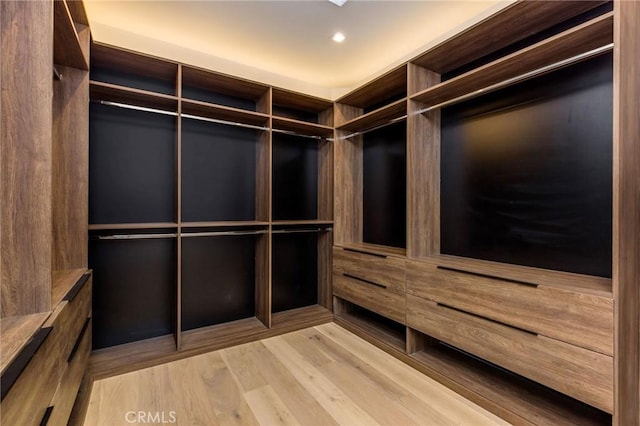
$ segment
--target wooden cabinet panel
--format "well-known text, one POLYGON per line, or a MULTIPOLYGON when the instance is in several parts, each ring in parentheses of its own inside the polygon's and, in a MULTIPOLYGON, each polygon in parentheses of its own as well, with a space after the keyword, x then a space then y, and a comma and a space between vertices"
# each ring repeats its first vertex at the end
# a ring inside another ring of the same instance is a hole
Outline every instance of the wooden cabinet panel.
POLYGON ((405 320, 406 302, 404 293, 401 294, 394 290, 390 287, 345 276, 338 272, 334 272, 334 281, 333 283, 334 295, 401 323, 405 325, 405 320))
POLYGON ((407 269, 407 293, 451 306, 495 320, 605 354, 613 356, 613 299, 599 296, 543 286, 527 285, 507 280, 447 269, 439 269, 435 264, 428 262, 409 261, 407 269))
POLYGON ((334 274, 342 275, 345 274, 353 278, 372 282, 385 287, 389 291, 404 295, 405 291, 406 259, 375 255, 334 247, 333 256, 334 274))
POLYGON ((613 358, 602 354, 540 335, 528 332, 410 295, 407 295, 407 325, 435 338, 566 394, 610 413, 613 411, 613 358))

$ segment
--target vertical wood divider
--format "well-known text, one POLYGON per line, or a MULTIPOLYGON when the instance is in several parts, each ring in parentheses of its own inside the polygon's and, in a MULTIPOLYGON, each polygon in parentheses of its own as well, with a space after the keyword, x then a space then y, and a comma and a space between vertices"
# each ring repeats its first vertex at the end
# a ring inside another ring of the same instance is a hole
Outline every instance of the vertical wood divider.
POLYGON ((335 190, 334 203, 334 236, 336 244, 361 242, 363 237, 363 157, 363 139, 361 135, 347 139, 343 139, 349 132, 336 129, 334 144, 334 186, 335 190))
MULTIPOLYGON (((324 140, 319 141, 318 174, 318 197, 317 204, 318 208, 317 215, 318 219, 331 221, 334 220, 334 152, 336 140, 336 134, 335 129, 332 136, 334 141, 324 140)), ((333 311, 332 294, 332 259, 333 231, 318 233, 318 266, 317 270, 318 278, 318 304, 332 311, 333 311)), ((324 125, 333 126, 335 103, 332 107, 320 114, 320 123, 324 125)))
POLYGON ((440 114, 439 110, 424 114, 417 113, 424 105, 419 102, 411 100, 410 96, 440 82, 440 75, 409 62, 408 67, 407 132, 407 258, 418 258, 439 254, 440 246, 440 114))
POLYGON ((182 116, 182 65, 178 63, 176 78, 176 95, 178 98, 177 124, 176 153, 176 209, 177 235, 176 242, 177 259, 176 296, 176 349, 181 351, 182 345, 182 282, 182 236, 181 238, 182 228, 181 224, 182 202, 182 116))
POLYGON ((640 107, 640 69, 637 56, 640 49, 640 1, 614 1, 614 71, 613 172, 613 289, 615 305, 614 314, 614 399, 615 403, 613 425, 635 426, 640 425, 640 218, 640 191, 638 187, 640 168, 638 157, 640 142, 640 123, 637 118, 640 107))
POLYGON ((256 194, 256 219, 268 222, 268 233, 259 237, 256 249, 257 253, 256 257, 255 306, 256 316, 267 328, 271 328, 271 317, 272 253, 272 160, 272 101, 273 95, 271 86, 267 91, 258 104, 258 110, 268 114, 267 130, 263 133, 257 155, 256 194))

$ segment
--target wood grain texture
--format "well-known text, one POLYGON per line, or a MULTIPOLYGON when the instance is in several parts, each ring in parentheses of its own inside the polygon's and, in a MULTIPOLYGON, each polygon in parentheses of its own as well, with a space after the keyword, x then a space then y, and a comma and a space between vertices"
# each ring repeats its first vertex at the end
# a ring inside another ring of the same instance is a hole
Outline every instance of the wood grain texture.
POLYGON ((0 70, 2 115, 0 119, 0 179, 2 183, 0 195, 0 228, 2 232, 0 244, 0 318, 43 312, 51 310, 51 229, 51 173, 52 89, 53 38, 51 30, 53 19, 53 2, 37 2, 3 1, 0 5, 1 59, 0 70))
POLYGON ((87 268, 80 268, 76 269, 71 269, 54 271, 52 275, 52 290, 51 292, 52 306, 57 306, 72 288, 82 277, 87 272, 87 268))
POLYGON ((278 425, 282 424, 329 425, 346 424, 353 425, 430 424, 434 425, 471 424, 479 426, 502 425, 506 423, 439 384, 335 325, 328 325, 202 355, 141 371, 96 382, 85 421, 87 425, 125 425, 125 411, 175 412, 177 425, 205 424, 209 425, 249 424, 278 425))
POLYGON ((333 293, 334 295, 385 317, 389 318, 402 324, 406 323, 405 317, 406 307, 405 295, 394 291, 388 288, 384 288, 374 285, 340 274, 334 274, 333 279, 333 293))
POLYGON ((164 336, 93 351, 90 361, 89 373, 92 378, 97 380, 208 352, 282 334, 332 321, 332 315, 330 311, 323 307, 317 305, 274 314, 272 318, 272 328, 267 328, 255 317, 189 331, 183 333, 183 344, 180 350, 176 351, 173 335, 164 336))
POLYGON ((16 357, 25 345, 30 341, 32 337, 41 327, 50 314, 49 312, 40 313, 13 317, 7 317, 0 319, 0 346, 2 349, 2 356, 0 359, 0 373, 4 372, 7 367, 16 357))
POLYGON ((332 296, 333 292, 332 267, 333 262, 332 258, 333 232, 322 232, 318 234, 318 304, 323 307, 331 311, 333 310, 332 296))
POLYGON ((440 74, 450 71, 463 65, 535 34, 605 3, 604 1, 518 1, 434 47, 410 61, 440 74))
POLYGON ((334 214, 334 150, 334 141, 323 140, 319 142, 318 151, 318 175, 317 216, 318 220, 333 222, 334 214))
POLYGON ((89 111, 89 72, 66 67, 59 67, 58 71, 65 77, 60 81, 54 81, 53 86, 52 168, 52 239, 52 267, 54 271, 87 267, 88 257, 87 243, 88 237, 87 227, 88 221, 89 111))
MULTIPOLYGON (((423 114, 416 113, 424 106, 420 103, 412 100, 407 100, 407 226, 406 235, 407 241, 406 248, 408 257, 417 258, 439 254, 440 244, 440 111, 433 111, 423 114)), ((410 88, 436 85, 440 80, 441 76, 409 63, 408 70, 409 83, 410 88)))
MULTIPOLYGON (((364 110, 362 108, 358 108, 345 104, 335 103, 334 112, 334 124, 336 128, 340 127, 340 126, 349 121, 353 120, 362 115, 364 110)), ((335 138, 337 139, 337 135, 335 138)))
POLYGON ((82 0, 66 0, 67 6, 70 12, 72 18, 74 22, 79 24, 88 26, 89 22, 84 5, 82 0))
POLYGON ((332 102, 325 99, 288 90, 274 87, 273 92, 272 105, 280 106, 290 108, 297 109, 310 112, 314 112, 319 114, 332 107, 332 102))
POLYGON ((379 103, 396 95, 406 96, 407 80, 406 63, 371 81, 340 98, 335 102, 348 105, 358 108, 366 108, 379 103))
POLYGON ((333 252, 334 264, 333 262, 334 273, 339 275, 346 274, 354 276, 365 280, 374 282, 385 287, 389 290, 401 295, 405 295, 406 283, 406 260, 402 258, 390 257, 382 258, 376 255, 371 255, 359 252, 349 251, 342 248, 334 247, 333 252))
MULTIPOLYGON (((194 87, 220 94, 259 101, 264 95, 268 91, 269 87, 252 81, 231 76, 202 69, 196 67, 183 65, 182 68, 182 85, 188 87, 194 87)), ((265 108, 258 108, 259 111, 266 112, 265 108)))
POLYGON ((358 116, 338 126, 339 129, 354 132, 364 131, 389 122, 406 114, 406 110, 407 104, 406 99, 401 99, 391 103, 369 113, 358 116))
POLYGON ((454 271, 438 269, 434 263, 409 261, 407 271, 407 293, 460 309, 475 314, 608 355, 613 357, 613 298, 574 292, 551 287, 526 285, 454 271))
POLYGON ((613 175, 613 289, 616 306, 615 313, 615 378, 616 384, 614 425, 640 425, 640 315, 640 172, 638 160, 638 147, 640 143, 640 123, 637 119, 640 108, 640 74, 638 54, 640 47, 640 2, 615 1, 614 6, 615 21, 614 34, 614 111, 613 148, 614 152, 613 175))
POLYGON ((334 243, 354 243, 362 241, 363 229, 363 167, 362 136, 358 136, 348 139, 342 139, 347 133, 343 131, 336 131, 334 145, 334 243))
POLYGON ((256 246, 255 283, 255 315, 267 328, 271 327, 271 299, 272 289, 271 285, 272 251, 272 238, 270 232, 269 234, 260 236, 257 240, 256 246))
POLYGON ((175 82, 177 73, 178 64, 169 60, 159 58, 102 43, 94 42, 91 46, 91 65, 96 67, 112 69, 134 74, 156 78, 169 82, 175 82))
POLYGON ((571 57, 613 43, 613 13, 607 13, 533 45, 439 84, 412 95, 412 99, 423 102, 429 107, 487 87, 506 80, 571 57))
POLYGON ((272 119, 272 125, 274 129, 298 133, 303 135, 323 137, 326 138, 333 136, 333 127, 313 123, 302 121, 284 117, 278 117, 274 116, 272 119))
POLYGON ((539 335, 532 334, 434 303, 408 294, 407 299, 407 325, 424 333, 482 358, 610 413, 613 409, 613 358, 608 356, 539 335))
POLYGON ((387 246, 380 245, 369 243, 341 243, 335 245, 342 248, 347 251, 361 252, 362 253, 382 256, 387 257, 393 257, 406 258, 406 250, 402 248, 387 246))
POLYGON ((83 49, 77 30, 69 9, 65 0, 53 0, 54 20, 54 63, 60 65, 88 71, 89 67, 88 49, 83 49))

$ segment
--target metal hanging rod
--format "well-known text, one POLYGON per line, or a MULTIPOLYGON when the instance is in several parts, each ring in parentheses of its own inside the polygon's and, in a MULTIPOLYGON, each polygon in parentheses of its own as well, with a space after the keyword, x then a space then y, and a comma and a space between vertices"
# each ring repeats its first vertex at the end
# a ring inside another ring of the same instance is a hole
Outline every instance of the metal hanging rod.
POLYGON ((56 80, 61 81, 62 79, 62 75, 58 70, 54 64, 53 69, 53 75, 56 80))
POLYGON ((414 114, 420 114, 428 112, 461 102, 517 83, 530 79, 543 74, 601 54, 612 50, 614 46, 614 42, 606 45, 551 64, 502 81, 486 87, 428 107, 419 110, 414 114))
POLYGON ((221 124, 233 126, 253 129, 258 130, 267 131, 268 127, 247 124, 218 119, 216 119, 188 114, 180 114, 184 118, 194 119, 196 120, 210 122, 218 124, 221 124))
POLYGON ((384 123, 365 130, 352 133, 344 136, 339 139, 345 140, 356 136, 362 135, 379 129, 380 129, 404 120, 408 117, 407 116, 405 113, 405 115, 395 118, 389 121, 384 123))
POLYGON ((173 238, 177 237, 177 233, 164 233, 162 234, 127 234, 117 235, 97 236, 97 240, 127 240, 150 239, 154 239, 173 238))
POLYGON ((154 113, 172 116, 178 116, 177 112, 161 110, 160 109, 150 108, 139 106, 122 103, 116 102, 107 101, 99 100, 98 103, 105 105, 119 107, 121 108, 154 113))
POLYGON ((299 233, 314 233, 319 232, 332 231, 331 227, 327 228, 323 228, 303 229, 288 229, 272 230, 272 234, 278 234, 299 233))
POLYGON ((292 131, 290 131, 272 128, 272 132, 290 135, 317 140, 323 140, 332 141, 335 139, 320 136, 310 135, 299 133, 292 131))
POLYGON ((269 232, 266 230, 255 230, 253 231, 219 231, 205 232, 183 233, 181 235, 182 238, 189 237, 199 237, 220 236, 229 236, 250 235, 254 235, 265 234, 269 232))

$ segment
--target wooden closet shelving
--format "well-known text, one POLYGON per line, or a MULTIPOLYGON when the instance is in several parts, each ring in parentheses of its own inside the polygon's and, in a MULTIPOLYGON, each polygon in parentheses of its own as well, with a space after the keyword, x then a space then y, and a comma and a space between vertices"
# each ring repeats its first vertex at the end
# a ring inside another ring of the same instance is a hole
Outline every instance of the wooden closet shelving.
POLYGON ((92 100, 117 103, 121 103, 133 106, 156 109, 171 112, 177 112, 178 108, 178 99, 176 96, 157 93, 145 90, 138 89, 97 81, 90 81, 90 95, 92 100))
MULTIPOLYGON (((69 6, 69 2, 65 0, 58 0, 53 2, 54 6, 54 26, 56 30, 54 33, 54 63, 57 64, 83 70, 89 70, 89 59, 88 42, 90 35, 90 31, 87 23, 78 23, 72 16, 69 6)), ((76 12, 77 8, 74 8, 74 12, 76 12)))
POLYGON ((257 126, 268 126, 269 115, 267 114, 245 110, 237 108, 223 106, 195 100, 182 99, 181 104, 181 110, 183 115, 193 115, 201 117, 240 123, 257 126))
POLYGON ((419 92, 410 96, 412 100, 423 102, 427 106, 435 105, 475 91, 479 91, 493 85, 579 54, 604 46, 613 42, 613 12, 609 12, 575 27, 485 65, 419 92))
POLYGON ((405 98, 396 101, 375 110, 357 117, 348 121, 337 127, 337 129, 355 132, 365 131, 378 126, 386 124, 390 121, 406 115, 407 107, 407 103, 405 98))

